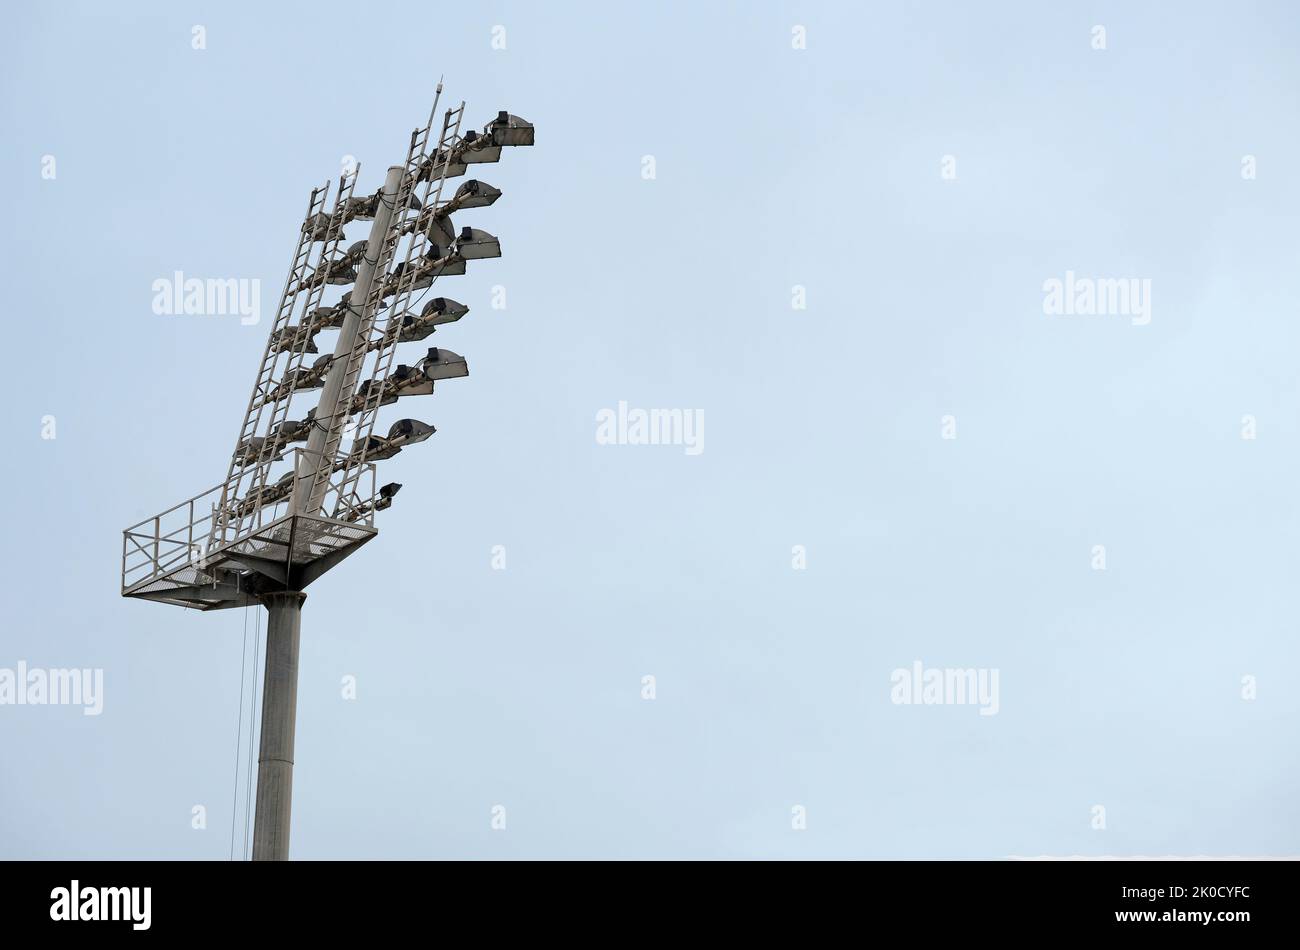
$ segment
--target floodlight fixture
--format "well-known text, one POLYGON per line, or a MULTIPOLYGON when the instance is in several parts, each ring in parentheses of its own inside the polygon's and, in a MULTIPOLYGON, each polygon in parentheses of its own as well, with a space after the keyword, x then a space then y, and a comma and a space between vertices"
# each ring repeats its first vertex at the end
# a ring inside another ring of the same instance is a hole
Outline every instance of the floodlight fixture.
POLYGON ((420 320, 430 320, 436 327, 457 321, 469 312, 469 308, 452 299, 443 297, 437 297, 425 304, 420 314, 420 320))
POLYGON ((366 503, 362 508, 348 516, 348 520, 356 520, 374 511, 384 510, 391 507, 393 498, 402 487, 401 483, 389 483, 380 487, 373 501, 366 503))
POLYGON ((394 404, 400 397, 418 395, 428 395, 434 393, 434 379, 428 376, 420 368, 399 364, 393 372, 384 380, 371 379, 362 383, 353 399, 351 410, 354 414, 362 412, 368 403, 377 400, 380 406, 394 404))
MULTIPOLYGON (((325 240, 330 236, 331 216, 323 212, 319 212, 310 216, 302 225, 302 231, 312 242, 325 240)), ((343 235, 339 232, 338 238, 342 241, 343 235)))
POLYGON ((457 321, 468 312, 469 308, 448 298, 439 297, 427 303, 418 316, 407 314, 402 319, 398 335, 399 342, 411 342, 423 340, 433 333, 438 326, 457 321))
POLYGON ((487 207, 495 203, 503 195, 500 190, 489 184, 475 179, 463 182, 447 206, 453 211, 464 209, 487 207))
POLYGON ((308 319, 310 324, 321 329, 341 327, 351 305, 351 290, 344 293, 338 302, 330 306, 318 307, 309 314, 308 319))
POLYGON ((386 437, 369 436, 365 450, 369 458, 377 460, 386 460, 396 455, 405 447, 425 441, 437 431, 433 426, 414 419, 402 419, 393 424, 386 437))
POLYGON ((512 115, 505 111, 501 111, 495 120, 488 124, 485 131, 497 145, 510 146, 532 146, 534 142, 534 129, 533 124, 517 116, 512 115))
POLYGON ((467 376, 469 372, 465 358, 445 348, 431 347, 428 351, 426 357, 416 365, 428 379, 434 380, 448 379, 467 376))
MULTIPOLYGON (((384 199, 384 193, 382 189, 372 195, 359 198, 351 198, 345 208, 344 213, 345 222, 356 219, 363 220, 374 220, 379 208, 384 199)), ((419 211, 422 207, 421 201, 412 194, 407 199, 406 206, 411 210, 419 211)))
POLYGON ((527 121, 507 113, 499 112, 497 118, 486 126, 483 134, 469 130, 458 142, 440 148, 423 162, 418 173, 419 180, 427 180, 439 174, 445 179, 453 179, 465 174, 470 164, 498 162, 501 155, 501 146, 532 145, 534 141, 533 128, 527 121))
POLYGON ((471 130, 465 133, 461 155, 462 159, 466 164, 495 163, 499 161, 501 156, 501 146, 495 143, 491 137, 480 136, 477 132, 471 130))
POLYGON ((325 354, 315 361, 309 369, 299 371, 295 384, 298 389, 308 390, 318 388, 323 384, 324 378, 334 358, 333 354, 325 354))
POLYGON ((422 369, 403 364, 399 364, 390 375, 387 382, 397 396, 424 395, 432 394, 434 390, 434 380, 426 375, 422 369))
POLYGON ((465 260, 472 260, 501 257, 501 249, 499 239, 485 231, 465 226, 456 240, 456 249, 458 256, 465 260))

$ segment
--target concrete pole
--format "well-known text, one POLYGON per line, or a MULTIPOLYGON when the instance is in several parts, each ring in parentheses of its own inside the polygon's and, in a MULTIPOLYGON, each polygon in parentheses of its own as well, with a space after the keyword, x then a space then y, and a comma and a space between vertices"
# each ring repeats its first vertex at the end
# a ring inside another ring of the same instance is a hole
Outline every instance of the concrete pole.
POLYGON ((370 330, 362 322, 363 311, 375 277, 375 264, 378 260, 392 219, 396 199, 404 174, 403 166, 391 166, 388 171, 368 239, 365 258, 359 266, 351 294, 351 303, 342 324, 331 364, 324 383, 315 416, 316 424, 311 430, 302 463, 293 503, 295 512, 314 515, 320 502, 312 503, 310 488, 318 470, 331 467, 333 460, 323 457, 336 416, 341 409, 345 414, 354 393, 341 391, 349 372, 349 360, 360 332, 370 330))
POLYGON ((288 860, 301 612, 306 596, 303 592, 278 592, 263 595, 262 600, 268 611, 266 657, 252 859, 256 861, 288 860))

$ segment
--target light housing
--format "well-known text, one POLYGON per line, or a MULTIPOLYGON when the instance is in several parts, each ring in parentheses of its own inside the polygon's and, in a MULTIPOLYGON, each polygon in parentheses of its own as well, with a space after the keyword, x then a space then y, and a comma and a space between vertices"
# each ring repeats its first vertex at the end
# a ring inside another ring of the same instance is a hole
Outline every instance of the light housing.
POLYGON ((369 401, 371 392, 379 389, 380 395, 378 406, 384 406, 396 402, 397 396, 382 382, 377 379, 369 379, 362 382, 354 395, 350 411, 354 414, 362 412, 369 401))
POLYGON ((341 327, 350 306, 351 291, 347 291, 335 305, 323 307, 318 307, 309 314, 308 321, 314 326, 320 329, 341 327))
POLYGON ((330 365, 333 360, 333 354, 326 354, 320 356, 308 369, 299 369, 294 386, 295 390, 310 390, 322 387, 330 365))
POLYGON ((520 117, 512 115, 505 110, 498 112, 498 117, 485 127, 485 135, 489 136, 498 146, 533 146, 535 141, 535 131, 533 125, 520 117))
POLYGON ((427 257, 420 262, 417 270, 418 276, 412 289, 422 289, 431 285, 435 277, 444 276, 457 276, 465 274, 466 270, 465 258, 455 253, 445 253, 441 256, 433 257, 427 257))
MULTIPOLYGON (((345 221, 356 219, 373 219, 378 208, 382 193, 382 189, 366 197, 352 197, 348 199, 344 212, 345 221)), ((411 210, 421 211, 422 205, 417 197, 412 192, 408 205, 411 210)))
POLYGON ((392 505, 392 501, 394 497, 403 486, 399 483, 389 483, 380 487, 378 491, 378 497, 373 503, 373 510, 377 511, 387 509, 392 505))
POLYGON ((314 422, 310 417, 304 420, 287 420, 272 428, 271 435, 277 443, 289 443, 305 441, 309 435, 314 422))
POLYGON ((469 311, 468 307, 448 298, 438 297, 428 302, 417 316, 409 313, 403 316, 398 337, 398 342, 413 342, 423 340, 433 333, 437 326, 457 321, 469 311))
POLYGON ((457 321, 470 311, 468 307, 452 299, 443 297, 437 297, 426 303, 420 314, 421 319, 427 320, 432 318, 433 325, 438 326, 457 321))
POLYGON ((288 325, 278 332, 273 332, 270 342, 273 353, 292 352, 301 348, 304 353, 315 354, 319 352, 315 342, 315 337, 318 331, 317 327, 294 325, 288 325), (305 332, 306 336, 305 346, 300 343, 299 336, 305 332))
POLYGON ((385 385, 399 396, 432 394, 434 390, 434 380, 417 367, 399 364, 390 375, 385 385))
MULTIPOLYGON (((319 212, 305 220, 302 226, 303 233, 308 234, 311 241, 323 241, 329 236, 328 232, 331 216, 324 212, 319 212)), ((337 238, 340 242, 344 240, 344 234, 340 231, 337 238)))
POLYGON ((456 233, 454 225, 448 216, 436 216, 430 221, 426 234, 430 247, 425 256, 431 259, 437 259, 449 253, 456 240, 456 233))
POLYGON ((419 362, 417 366, 429 380, 440 380, 468 376, 469 372, 465 358, 447 349, 432 346, 428 351, 426 357, 419 362))
POLYGON ((403 419, 396 422, 390 429, 387 437, 370 436, 366 444, 365 455, 368 460, 384 460, 392 457, 399 453, 403 447, 421 442, 428 438, 437 431, 433 426, 413 419, 403 419))
POLYGON ((501 146, 495 143, 491 137, 481 136, 477 132, 470 130, 465 133, 462 142, 456 147, 461 150, 461 160, 467 164, 488 163, 495 163, 500 160, 501 152, 501 146))
POLYGON ((472 179, 462 183, 448 205, 456 209, 488 207, 495 203, 503 194, 500 190, 491 185, 476 179, 472 179))
POLYGON ((365 257, 368 242, 364 240, 356 242, 349 246, 344 257, 350 264, 355 265, 360 264, 365 257))
POLYGON ((456 249, 458 256, 466 260, 493 258, 501 257, 501 248, 499 239, 484 230, 467 227, 462 228, 456 243, 456 249))
MULTIPOLYGON (((433 180, 436 175, 442 174, 440 170, 444 159, 449 156, 444 150, 438 150, 425 161, 420 170, 418 180, 433 180)), ((444 177, 448 179, 455 178, 465 174, 467 170, 467 166, 464 161, 458 160, 454 148, 448 161, 444 177)))

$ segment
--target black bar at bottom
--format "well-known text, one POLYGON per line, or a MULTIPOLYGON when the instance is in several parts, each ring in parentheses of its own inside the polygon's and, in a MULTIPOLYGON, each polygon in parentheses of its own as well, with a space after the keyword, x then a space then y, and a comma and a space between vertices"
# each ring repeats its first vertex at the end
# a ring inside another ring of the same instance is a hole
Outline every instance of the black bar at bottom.
POLYGON ((821 935, 852 940, 910 934, 923 946, 943 936, 977 939, 1052 934, 1229 941, 1296 930, 1293 903, 1300 866, 1291 861, 1153 861, 839 862, 308 862, 277 865, 217 862, 0 862, 0 916, 7 937, 74 932, 81 937, 153 933, 180 938, 287 934, 296 938, 394 935, 462 932, 495 938, 512 931, 528 937, 589 932, 612 944, 632 935, 674 942, 714 930, 729 938, 821 935))

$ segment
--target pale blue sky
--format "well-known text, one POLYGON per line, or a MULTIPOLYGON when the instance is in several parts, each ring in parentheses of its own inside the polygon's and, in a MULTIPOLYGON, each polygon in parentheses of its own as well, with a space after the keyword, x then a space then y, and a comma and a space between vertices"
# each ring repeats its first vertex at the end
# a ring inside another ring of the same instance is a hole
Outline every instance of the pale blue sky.
POLYGON ((439 73, 475 128, 505 108, 536 123, 538 144, 475 172, 506 192, 497 206, 457 217, 500 236, 505 253, 440 289, 473 309, 432 341, 466 355, 473 374, 395 412, 437 424, 434 439, 382 465, 404 488, 374 542, 309 591, 303 626, 292 851, 295 857, 980 857, 1013 854, 1290 854, 1300 852, 1295 544, 1300 394, 1297 384, 1298 24, 1292 4, 662 4, 26 3, 11 10, 0 48, 10 228, 2 242, 9 298, 7 618, 0 629, 0 666, 103 667, 105 712, 0 705, 0 857, 225 858, 229 845, 243 611, 202 614, 118 597, 121 530, 223 478, 308 192, 355 154, 370 192, 426 114, 439 73), (914 662, 1000 670, 1000 712, 890 704, 890 671, 914 662), (153 314, 151 283, 174 272, 262 280, 263 321, 153 314), (1043 315, 1042 282, 1066 273, 1151 279, 1153 320, 1043 315), (618 404, 702 409, 705 451, 595 444, 595 413, 618 404), (1106 545, 1108 570, 1090 570, 1092 545, 1106 545), (807 807, 808 830, 791 831, 791 806, 807 807), (507 287, 507 310, 489 308, 491 285, 507 287), (193 805, 208 807, 208 830, 190 829, 193 805), (957 181, 940 180, 942 156, 956 156, 957 181), (358 699, 340 699, 342 676, 357 676, 358 699), (958 439, 939 438, 944 414, 957 416, 958 439), (791 49, 792 25, 807 26, 807 50, 791 49), (1257 417, 1258 439, 1239 438, 1244 414, 1257 417), (794 544, 807 546, 807 570, 790 569, 794 544), (507 830, 490 829, 494 804, 507 806, 507 830), (507 547, 507 570, 491 570, 492 546, 507 547), (639 698, 644 674, 657 677, 657 699, 639 698), (1093 25, 1107 27, 1107 50, 1090 48, 1093 25), (790 308, 794 284, 807 287, 807 310, 790 308), (57 417, 57 440, 40 439, 44 415, 57 417), (207 49, 191 49, 192 25, 206 26, 207 49), (1240 698, 1246 674, 1258 677, 1258 699, 1240 698), (1245 154, 1257 156, 1257 180, 1240 177, 1245 154), (1089 827, 1095 804, 1106 806, 1106 831, 1089 827))

